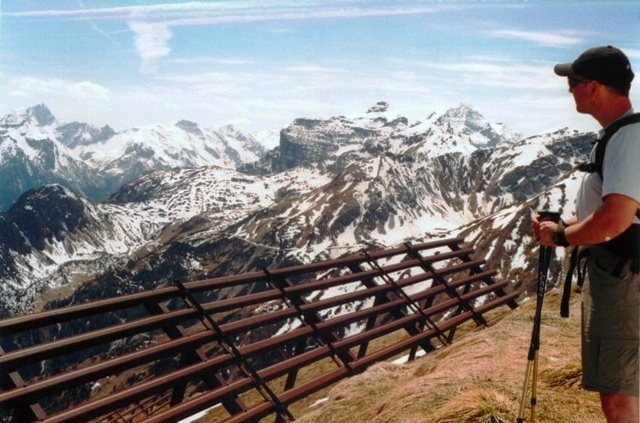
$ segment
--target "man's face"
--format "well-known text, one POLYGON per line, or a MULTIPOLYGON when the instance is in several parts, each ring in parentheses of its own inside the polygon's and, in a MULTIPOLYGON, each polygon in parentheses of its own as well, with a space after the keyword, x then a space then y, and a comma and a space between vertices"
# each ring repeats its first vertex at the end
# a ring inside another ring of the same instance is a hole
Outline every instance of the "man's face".
POLYGON ((576 106, 577 111, 581 113, 589 113, 589 99, 591 98, 592 86, 593 81, 589 80, 579 77, 568 77, 569 88, 569 92, 573 95, 576 106))

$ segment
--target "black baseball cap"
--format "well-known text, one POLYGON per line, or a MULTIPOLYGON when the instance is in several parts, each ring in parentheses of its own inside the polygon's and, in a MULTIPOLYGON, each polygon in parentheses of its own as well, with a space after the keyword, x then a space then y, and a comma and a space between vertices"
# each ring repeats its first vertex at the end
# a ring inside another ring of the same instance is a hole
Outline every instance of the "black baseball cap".
POLYGON ((625 54, 620 50, 611 46, 601 46, 592 48, 584 52, 572 63, 559 64, 554 67, 554 71, 557 75, 567 77, 581 77, 585 79, 597 81, 605 85, 616 87, 629 87, 634 77, 630 62, 625 54))

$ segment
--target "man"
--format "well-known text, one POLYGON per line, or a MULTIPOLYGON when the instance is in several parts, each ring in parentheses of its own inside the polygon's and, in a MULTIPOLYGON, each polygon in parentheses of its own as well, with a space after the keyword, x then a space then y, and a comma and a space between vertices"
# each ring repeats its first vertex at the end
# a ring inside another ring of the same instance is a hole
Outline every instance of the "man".
MULTIPOLYGON (((639 220, 636 216, 640 200, 640 123, 632 123, 621 127, 611 137, 606 147, 601 177, 598 172, 588 173, 584 176, 577 198, 577 215, 559 225, 549 221, 539 221, 537 215, 532 222, 533 230, 541 245, 558 246, 576 245, 587 250, 587 278, 584 282, 582 298, 582 344, 583 388, 599 392, 603 411, 608 422, 623 422, 638 423, 638 370, 640 287, 639 220)), ((568 78, 569 92, 574 96, 577 112, 589 114, 603 126, 599 139, 605 134, 605 129, 614 122, 634 113, 629 97, 630 86, 634 76, 628 58, 619 49, 607 46, 588 49, 572 63, 555 65, 554 70, 557 75, 568 78)), ((595 146, 591 159, 595 163, 595 146)))

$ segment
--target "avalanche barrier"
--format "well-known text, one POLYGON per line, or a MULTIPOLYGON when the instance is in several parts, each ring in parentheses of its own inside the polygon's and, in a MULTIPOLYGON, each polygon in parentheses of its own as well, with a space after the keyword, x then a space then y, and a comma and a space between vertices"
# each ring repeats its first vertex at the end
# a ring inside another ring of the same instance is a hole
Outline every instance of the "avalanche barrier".
POLYGON ((496 271, 483 269, 484 261, 472 259, 473 249, 462 248, 463 238, 453 238, 360 254, 323 262, 191 282, 175 281, 174 285, 2 320, 0 324, 0 418, 4 422, 176 422, 215 406, 216 422, 294 421, 291 405, 349 376, 359 373, 375 363, 405 353, 411 361, 419 348, 427 353, 452 342, 457 328, 488 326, 487 312, 505 305, 515 309, 517 293, 505 293, 506 282, 493 281, 496 271), (63 338, 58 336, 62 327, 67 329, 63 338))

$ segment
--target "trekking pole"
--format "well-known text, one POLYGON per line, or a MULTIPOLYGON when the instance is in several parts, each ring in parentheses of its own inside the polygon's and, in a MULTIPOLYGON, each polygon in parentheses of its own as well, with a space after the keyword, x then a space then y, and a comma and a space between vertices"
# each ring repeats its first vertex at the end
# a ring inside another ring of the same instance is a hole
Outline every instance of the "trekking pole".
MULTIPOLYGON (((535 408, 537 401, 537 382, 538 356, 540 344, 540 333, 542 308, 547 278, 553 247, 547 246, 541 246, 539 253, 536 305, 536 309, 528 356, 528 361, 526 371, 517 423, 524 423, 524 412, 527 390, 532 373, 533 373, 532 390, 531 398, 530 402, 531 406, 531 423, 535 423, 535 408)), ((560 214, 556 212, 543 211, 539 213, 541 219, 547 218, 554 222, 560 222, 560 214)))

